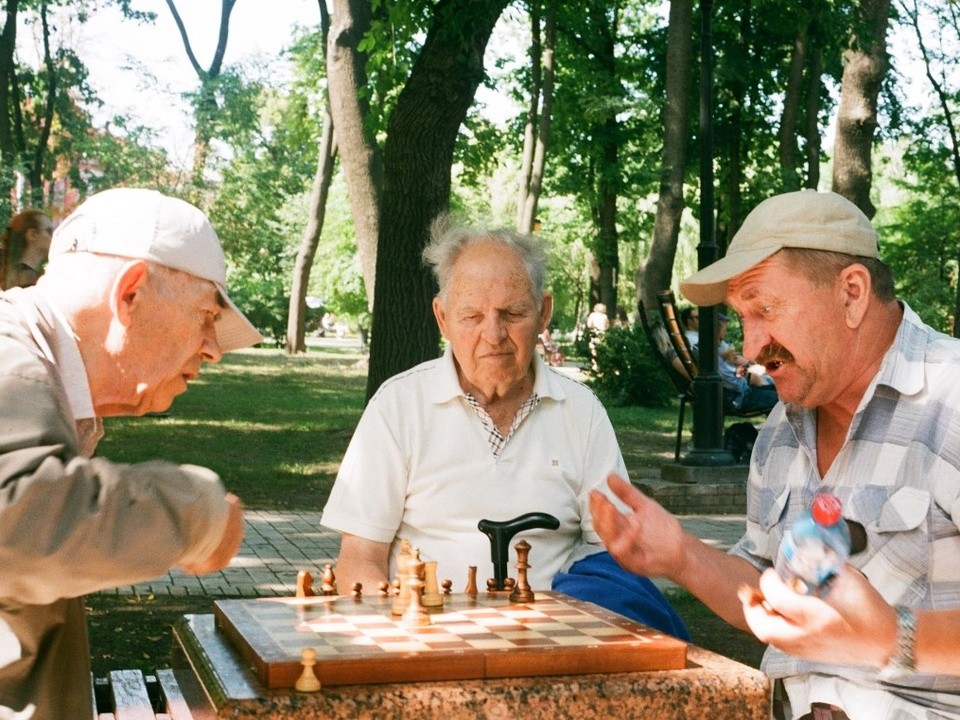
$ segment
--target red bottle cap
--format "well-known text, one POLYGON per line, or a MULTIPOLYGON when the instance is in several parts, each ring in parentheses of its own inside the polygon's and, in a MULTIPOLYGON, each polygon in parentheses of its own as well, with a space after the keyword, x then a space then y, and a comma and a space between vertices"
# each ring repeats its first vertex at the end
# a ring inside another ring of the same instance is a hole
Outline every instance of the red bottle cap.
POLYGON ((811 514, 814 520, 821 525, 829 527, 838 523, 842 516, 842 503, 836 496, 830 493, 823 492, 816 495, 811 504, 811 514))

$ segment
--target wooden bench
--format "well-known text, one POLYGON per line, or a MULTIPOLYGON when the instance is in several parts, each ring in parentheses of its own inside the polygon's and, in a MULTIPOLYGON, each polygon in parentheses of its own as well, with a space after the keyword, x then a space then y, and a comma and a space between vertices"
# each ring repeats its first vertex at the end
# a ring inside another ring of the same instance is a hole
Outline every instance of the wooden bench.
POLYGON ((171 669, 158 669, 154 675, 144 675, 140 670, 123 670, 111 671, 108 677, 95 679, 93 683, 94 697, 93 720, 193 720, 193 714, 189 709, 171 669))

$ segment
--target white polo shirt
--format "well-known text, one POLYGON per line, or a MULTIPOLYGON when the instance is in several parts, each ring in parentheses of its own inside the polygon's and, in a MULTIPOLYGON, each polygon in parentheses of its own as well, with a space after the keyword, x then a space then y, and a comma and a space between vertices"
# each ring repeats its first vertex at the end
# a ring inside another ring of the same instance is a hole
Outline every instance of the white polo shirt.
POLYGON ((493 573, 489 542, 476 526, 481 519, 504 521, 529 512, 547 512, 560 520, 559 530, 529 530, 518 534, 510 543, 508 575, 516 577, 514 544, 523 536, 531 545, 528 579, 533 589, 548 589, 554 575, 577 560, 603 550, 589 513, 588 498, 591 488, 606 489, 606 476, 613 471, 626 478, 626 470, 611 423, 593 391, 535 358, 534 394, 541 400, 508 440, 499 457, 494 456, 481 420, 461 389, 450 349, 442 357, 419 365, 386 381, 367 405, 345 455, 321 521, 324 526, 378 542, 391 543, 390 578, 394 577, 401 538, 421 549, 421 558, 438 561, 438 578, 452 580, 455 593, 465 587, 468 566, 477 565, 480 588, 493 573))

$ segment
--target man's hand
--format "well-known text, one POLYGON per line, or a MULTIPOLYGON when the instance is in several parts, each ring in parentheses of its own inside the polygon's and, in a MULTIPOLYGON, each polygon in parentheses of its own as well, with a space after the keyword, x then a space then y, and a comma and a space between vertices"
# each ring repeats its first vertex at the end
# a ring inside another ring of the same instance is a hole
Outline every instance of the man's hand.
POLYGON ((209 557, 203 561, 181 565, 181 569, 192 574, 203 574, 215 571, 226 567, 239 549, 244 533, 244 517, 242 501, 233 493, 226 493, 225 499, 229 506, 226 526, 219 545, 209 557))
POLYGON ((594 490, 590 497, 590 505, 594 526, 611 555, 625 568, 640 575, 673 578, 677 576, 683 565, 683 552, 685 532, 677 519, 656 502, 645 495, 632 485, 615 474, 608 476, 608 484, 613 493, 631 509, 628 513, 621 513, 602 492, 594 490))
POLYGON ((759 590, 744 585, 738 592, 747 624, 759 639, 792 655, 822 662, 882 667, 892 653, 897 632, 896 612, 883 599, 859 570, 848 564, 830 586, 827 596, 823 599, 814 596, 798 594, 788 587, 772 569, 767 569, 759 579, 759 590))

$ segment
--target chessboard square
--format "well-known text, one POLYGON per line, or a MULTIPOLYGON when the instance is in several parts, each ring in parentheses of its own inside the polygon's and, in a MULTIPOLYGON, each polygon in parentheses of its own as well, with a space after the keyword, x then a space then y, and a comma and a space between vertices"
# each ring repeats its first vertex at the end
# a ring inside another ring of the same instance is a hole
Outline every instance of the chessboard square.
POLYGON ((545 620, 540 620, 536 621, 531 621, 523 623, 523 626, 532 631, 547 633, 557 631, 564 631, 569 629, 569 626, 556 622, 545 620))
POLYGON ((517 630, 510 630, 498 633, 497 636, 513 641, 522 640, 533 638, 539 638, 544 637, 538 633, 534 633, 527 629, 521 629, 517 630))
POLYGON ((489 634, 489 630, 486 628, 480 625, 469 623, 459 623, 457 624, 445 624, 444 626, 447 631, 458 636, 465 636, 489 634))
POLYGON ((399 628, 393 627, 385 628, 373 628, 366 630, 363 634, 380 642, 392 642, 405 641, 410 639, 410 635, 399 628))
POLYGON ((356 626, 351 623, 347 622, 334 623, 330 622, 323 623, 313 622, 304 623, 311 632, 324 634, 357 632, 356 626))
POLYGON ((365 615, 353 615, 349 617, 349 621, 355 625, 368 627, 371 626, 393 626, 394 622, 390 619, 380 614, 367 614, 365 615))
POLYGON ((613 633, 597 635, 593 634, 590 636, 605 644, 618 643, 629 643, 648 642, 630 633, 626 633, 621 630, 619 633, 613 633))
POLYGON ((511 640, 513 645, 519 647, 548 647, 557 644, 552 639, 538 635, 527 635, 527 636, 515 638, 511 640))
POLYGON ((525 609, 508 610, 503 610, 503 615, 506 617, 512 618, 523 621, 538 619, 541 619, 545 616, 537 610, 525 609))
POLYGON ((433 616, 434 622, 441 624, 460 623, 470 622, 470 618, 466 614, 459 612, 448 612, 437 614, 433 616))
POLYGON ((481 618, 474 620, 478 626, 487 628, 492 631, 496 631, 508 629, 515 629, 525 626, 518 621, 510 619, 493 617, 495 618, 481 618))
POLYGON ((472 648, 470 643, 458 637, 452 636, 448 636, 451 638, 438 641, 432 638, 423 640, 422 643, 432 650, 441 650, 445 651, 452 650, 463 650, 472 648))
POLYGON ((323 641, 328 645, 336 647, 351 646, 370 646, 376 643, 374 639, 361 633, 356 633, 349 635, 345 634, 341 635, 334 635, 323 638, 323 641))
POLYGON ((384 640, 377 642, 377 646, 386 652, 395 652, 399 653, 414 652, 419 652, 428 649, 424 644, 410 639, 405 640, 384 640))
POLYGON ((494 638, 469 638, 466 640, 470 647, 480 650, 507 650, 516 646, 516 641, 505 638, 496 637, 494 638))

